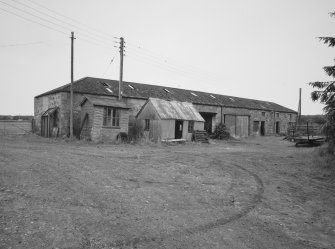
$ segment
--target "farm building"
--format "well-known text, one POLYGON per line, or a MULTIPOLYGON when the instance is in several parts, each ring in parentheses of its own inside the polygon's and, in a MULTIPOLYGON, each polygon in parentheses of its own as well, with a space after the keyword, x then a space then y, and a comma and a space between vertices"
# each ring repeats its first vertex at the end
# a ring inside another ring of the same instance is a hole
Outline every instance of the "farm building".
MULTIPOLYGON (((204 120, 204 129, 209 133, 213 132, 216 125, 221 122, 226 124, 232 136, 237 137, 246 137, 252 135, 270 135, 274 134, 285 133, 290 125, 294 124, 297 115, 296 111, 290 109, 272 102, 249 99, 196 91, 153 85, 144 84, 129 82, 123 82, 122 89, 122 107, 113 107, 117 109, 128 110, 127 112, 120 111, 120 120, 124 115, 128 120, 128 134, 131 136, 139 132, 136 123, 136 117, 142 108, 147 102, 151 98, 167 101, 186 102, 191 103, 204 120)), ((83 110, 86 104, 98 108, 93 102, 107 97, 116 103, 119 102, 118 98, 119 82, 114 80, 86 77, 74 82, 73 86, 74 92, 74 134, 80 136, 82 122, 84 117, 83 110), (82 103, 85 98, 88 103, 82 103)), ((69 135, 69 120, 70 112, 69 108, 70 96, 70 83, 53 90, 46 92, 35 97, 34 102, 35 129, 37 133, 43 135, 42 128, 43 121, 43 116, 50 108, 57 108, 56 117, 53 117, 57 122, 58 135, 69 135)), ((101 120, 105 119, 108 114, 104 112, 102 114, 101 120)), ((102 139, 110 137, 110 136, 98 136, 97 138, 102 139)))
POLYGON ((143 106, 136 116, 138 122, 143 129, 145 136, 152 140, 157 141, 167 139, 180 139, 191 140, 193 131, 196 130, 204 130, 204 120, 197 110, 193 107, 192 103, 173 101, 168 101, 160 99, 150 98, 143 106))
POLYGON ((95 97, 91 96, 89 97, 85 96, 80 104, 81 108, 81 118, 79 134, 80 134, 80 138, 90 139, 94 141, 107 140, 115 140, 120 132, 128 133, 129 114, 128 113, 129 109, 125 103, 121 101, 118 101, 112 98, 103 96, 99 97, 95 97))

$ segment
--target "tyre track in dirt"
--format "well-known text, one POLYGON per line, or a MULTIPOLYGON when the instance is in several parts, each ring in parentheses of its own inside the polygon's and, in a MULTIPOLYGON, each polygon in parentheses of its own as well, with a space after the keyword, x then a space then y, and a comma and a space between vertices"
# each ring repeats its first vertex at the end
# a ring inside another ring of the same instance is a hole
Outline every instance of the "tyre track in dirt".
MULTIPOLYGON (((262 179, 258 175, 247 169, 241 166, 237 165, 233 165, 232 167, 237 168, 251 176, 254 180, 257 188, 256 192, 249 202, 245 204, 241 211, 237 213, 227 217, 223 217, 211 222, 190 228, 187 228, 183 230, 177 230, 171 233, 159 236, 146 237, 144 236, 140 237, 136 237, 128 240, 118 240, 112 243, 109 243, 108 247, 135 247, 140 244, 145 244, 154 243, 161 244, 164 240, 172 238, 184 236, 188 236, 199 233, 204 232, 223 226, 227 224, 235 221, 245 216, 255 208, 261 201, 264 191, 264 185, 262 179)), ((210 164, 222 167, 221 166, 221 161, 217 159, 213 159, 210 164)), ((202 156, 196 155, 199 157, 204 157, 202 156)))

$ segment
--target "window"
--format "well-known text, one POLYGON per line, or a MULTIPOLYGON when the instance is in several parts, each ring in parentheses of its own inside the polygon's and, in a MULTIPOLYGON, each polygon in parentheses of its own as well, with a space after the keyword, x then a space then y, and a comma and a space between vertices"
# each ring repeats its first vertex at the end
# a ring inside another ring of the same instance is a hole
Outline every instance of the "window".
POLYGON ((171 93, 168 89, 164 89, 164 91, 168 92, 166 93, 171 93))
POLYGON ((279 118, 279 113, 276 113, 277 118, 279 118))
POLYGON ((233 98, 229 97, 230 100, 235 101, 233 98))
POLYGON ((289 114, 289 119, 292 120, 292 114, 289 114))
POLYGON ((265 116, 265 112, 262 112, 262 116, 265 116))
POLYGON ((145 119, 145 125, 144 129, 145 131, 149 131, 150 129, 150 119, 145 119))
POLYGON ((112 108, 108 107, 104 107, 103 122, 103 126, 110 127, 119 127, 120 123, 120 109, 112 108))
POLYGON ((128 85, 131 89, 135 89, 132 85, 128 85))
POLYGON ((111 93, 113 93, 113 92, 110 88, 106 88, 107 91, 111 93))
POLYGON ((188 132, 191 133, 194 131, 194 121, 188 121, 188 132))
POLYGON ((191 93, 192 95, 196 97, 198 97, 198 95, 192 92, 191 93))
POLYGON ((216 98, 216 97, 212 95, 209 96, 214 99, 216 98))

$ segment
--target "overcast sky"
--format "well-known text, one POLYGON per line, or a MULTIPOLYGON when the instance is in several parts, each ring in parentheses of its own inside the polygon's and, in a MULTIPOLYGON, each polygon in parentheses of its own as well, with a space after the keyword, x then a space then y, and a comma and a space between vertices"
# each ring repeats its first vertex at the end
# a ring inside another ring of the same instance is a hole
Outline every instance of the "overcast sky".
POLYGON ((331 18, 328 13, 335 10, 335 0, 164 0, 0 0, 0 61, 1 83, 0 114, 23 115, 33 115, 33 98, 37 95, 70 82, 70 32, 75 31, 75 50, 74 79, 90 76, 117 80, 119 73, 119 57, 116 37, 124 37, 126 44, 126 56, 124 60, 124 80, 128 81, 188 89, 275 102, 297 111, 299 88, 302 88, 302 114, 322 114, 322 105, 310 101, 310 93, 313 89, 306 84, 312 81, 330 80, 322 70, 323 66, 334 64, 335 51, 318 41, 317 36, 335 36, 335 18, 331 18))

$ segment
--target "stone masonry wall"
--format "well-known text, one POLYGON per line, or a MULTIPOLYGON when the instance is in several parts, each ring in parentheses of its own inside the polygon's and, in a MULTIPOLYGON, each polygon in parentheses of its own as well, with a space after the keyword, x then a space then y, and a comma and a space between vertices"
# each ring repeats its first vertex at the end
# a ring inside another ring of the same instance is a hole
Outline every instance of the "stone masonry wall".
POLYGON ((94 116, 92 130, 91 136, 93 141, 114 141, 119 133, 122 132, 128 133, 128 126, 129 114, 128 110, 124 109, 121 109, 120 114, 120 126, 118 127, 103 127, 103 116, 104 108, 95 106, 94 109, 94 116))

